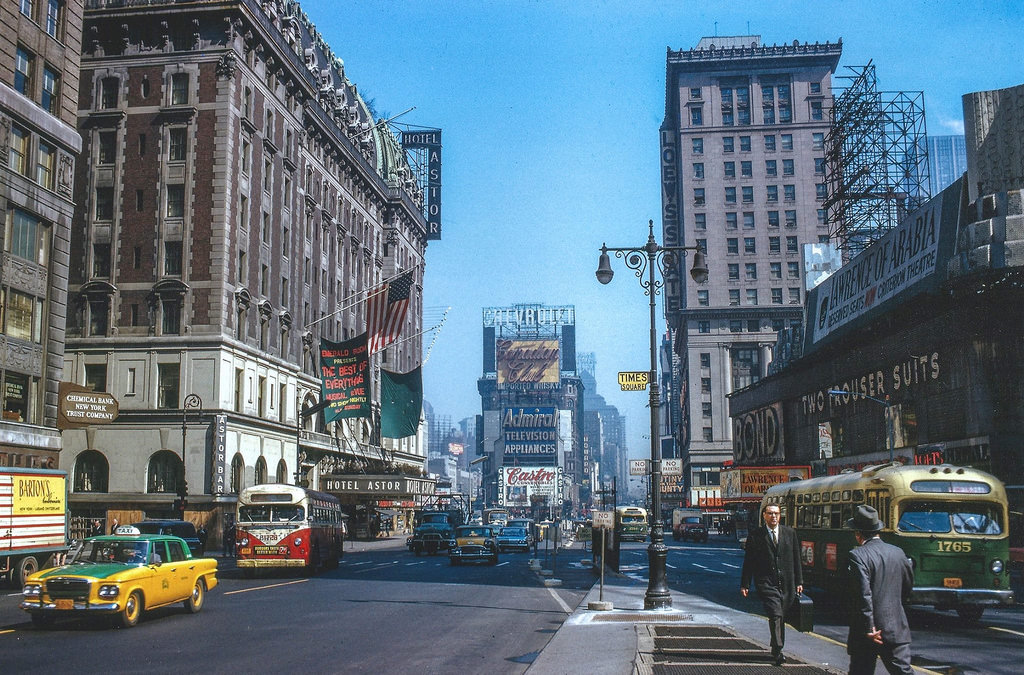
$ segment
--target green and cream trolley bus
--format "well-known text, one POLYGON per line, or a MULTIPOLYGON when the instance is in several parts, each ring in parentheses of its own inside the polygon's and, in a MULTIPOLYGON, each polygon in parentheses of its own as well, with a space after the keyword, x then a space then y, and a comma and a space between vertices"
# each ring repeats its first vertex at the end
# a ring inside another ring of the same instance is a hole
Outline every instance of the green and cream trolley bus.
POLYGON ((866 467, 861 471, 786 483, 770 488, 761 505, 778 504, 783 522, 795 528, 800 538, 805 583, 827 589, 840 587, 845 581, 848 552, 857 544, 852 530, 844 528, 856 505, 867 504, 876 508, 883 523, 882 539, 903 549, 914 568, 913 604, 930 605, 940 609, 955 609, 963 619, 978 620, 987 606, 1008 605, 1014 602, 1009 575, 1008 509, 1005 488, 998 479, 982 471, 948 465, 903 466, 899 462, 866 467))

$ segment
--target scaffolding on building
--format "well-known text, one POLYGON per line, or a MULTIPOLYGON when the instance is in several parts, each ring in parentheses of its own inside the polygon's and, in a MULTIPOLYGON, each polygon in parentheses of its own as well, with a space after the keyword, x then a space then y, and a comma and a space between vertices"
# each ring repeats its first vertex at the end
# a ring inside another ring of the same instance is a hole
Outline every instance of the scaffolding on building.
POLYGON ((924 101, 923 92, 878 92, 875 68, 870 61, 867 66, 845 67, 851 74, 835 76, 851 82, 834 101, 830 129, 825 139, 825 176, 827 195, 823 205, 832 240, 851 258, 877 240, 930 198, 924 101))

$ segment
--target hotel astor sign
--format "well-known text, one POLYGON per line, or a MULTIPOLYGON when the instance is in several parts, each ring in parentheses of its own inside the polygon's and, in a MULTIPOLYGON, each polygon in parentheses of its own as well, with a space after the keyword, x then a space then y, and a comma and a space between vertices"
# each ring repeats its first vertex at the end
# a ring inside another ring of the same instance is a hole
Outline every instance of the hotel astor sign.
POLYGON ((435 491, 435 481, 431 480, 398 475, 373 475, 355 474, 353 475, 330 475, 322 477, 320 483, 322 491, 338 494, 381 495, 433 495, 435 491))

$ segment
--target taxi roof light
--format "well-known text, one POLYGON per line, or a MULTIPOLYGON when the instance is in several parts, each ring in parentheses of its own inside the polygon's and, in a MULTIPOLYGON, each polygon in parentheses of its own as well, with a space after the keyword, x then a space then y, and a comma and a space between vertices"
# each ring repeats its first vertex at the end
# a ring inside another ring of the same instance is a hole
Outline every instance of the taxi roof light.
POLYGON ((124 525, 116 527, 114 534, 118 536, 137 536, 141 535, 141 531, 138 528, 131 525, 124 525))

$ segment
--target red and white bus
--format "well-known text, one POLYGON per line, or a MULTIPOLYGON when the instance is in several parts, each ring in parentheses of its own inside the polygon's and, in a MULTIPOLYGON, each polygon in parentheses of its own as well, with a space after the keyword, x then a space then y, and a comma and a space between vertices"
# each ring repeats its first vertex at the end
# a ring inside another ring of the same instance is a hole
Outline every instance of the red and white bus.
POLYGON ((263 484, 243 489, 238 498, 236 514, 236 543, 237 567, 247 572, 273 568, 301 568, 308 573, 322 566, 329 569, 336 568, 343 553, 345 518, 338 499, 333 495, 286 484, 263 484))

